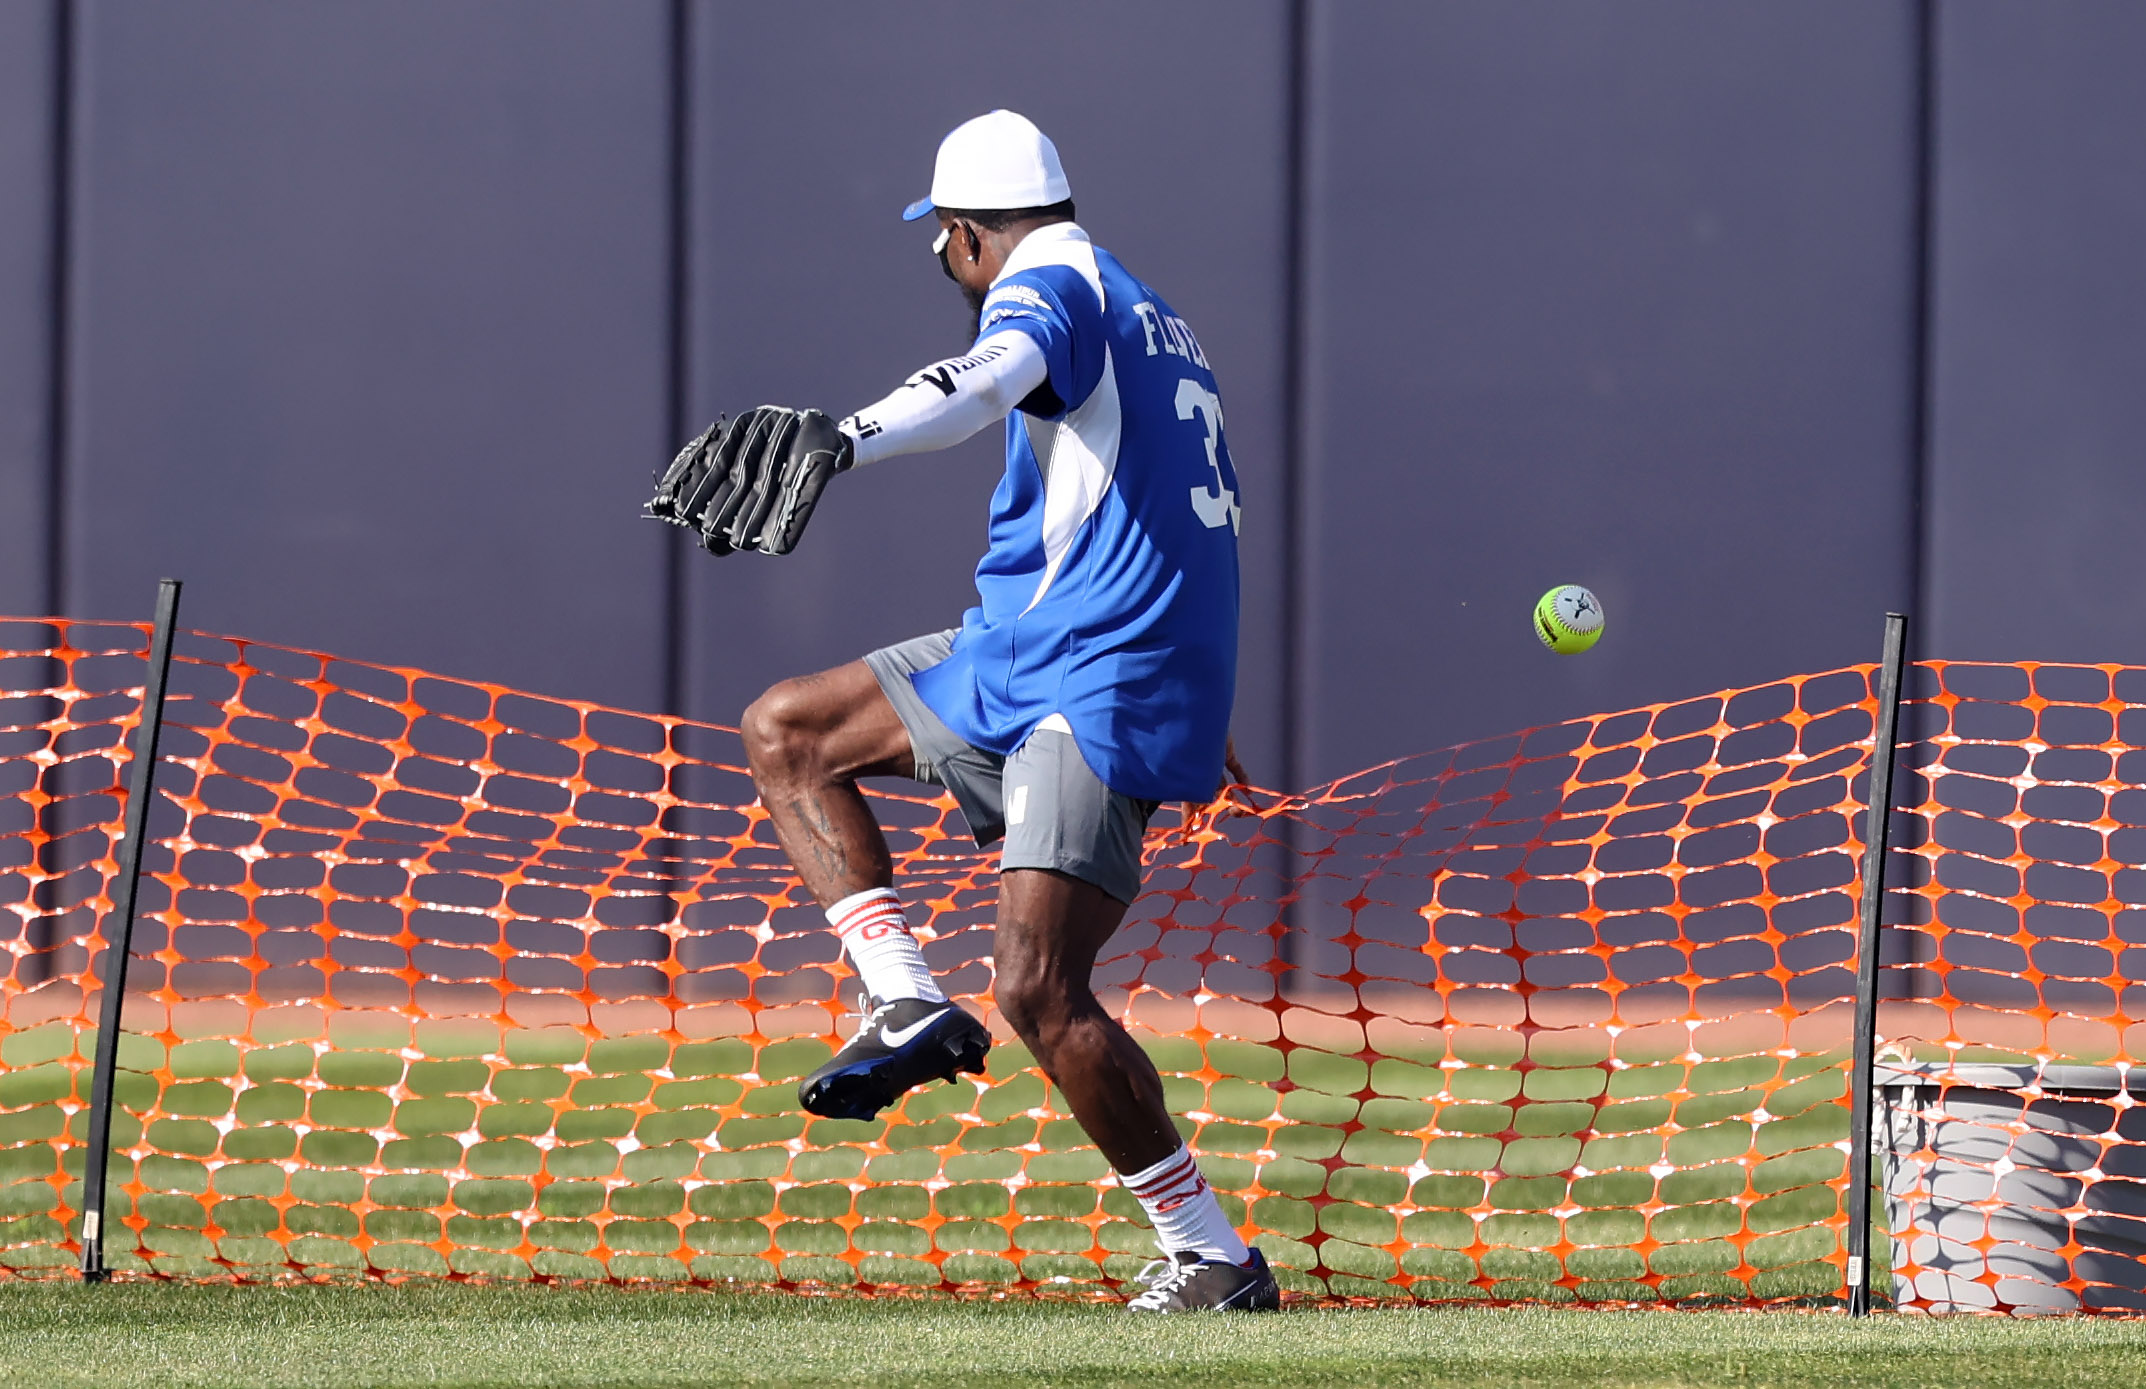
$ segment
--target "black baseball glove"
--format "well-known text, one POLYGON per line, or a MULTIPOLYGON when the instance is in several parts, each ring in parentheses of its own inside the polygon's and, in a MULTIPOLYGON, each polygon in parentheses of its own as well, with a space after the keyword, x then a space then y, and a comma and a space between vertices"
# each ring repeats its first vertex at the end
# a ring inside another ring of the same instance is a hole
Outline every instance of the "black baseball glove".
POLYGON ((776 556, 790 552, 799 540, 828 478, 853 466, 853 444, 823 412, 763 405, 729 421, 721 419, 685 447, 660 476, 656 492, 644 511, 647 516, 695 529, 704 548, 718 555, 749 549, 776 556))

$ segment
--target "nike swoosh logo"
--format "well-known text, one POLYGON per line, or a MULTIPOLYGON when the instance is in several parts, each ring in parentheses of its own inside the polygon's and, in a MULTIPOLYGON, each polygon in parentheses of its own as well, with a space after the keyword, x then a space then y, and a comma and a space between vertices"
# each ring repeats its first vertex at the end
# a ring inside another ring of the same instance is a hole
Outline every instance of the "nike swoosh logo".
POLYGON ((951 1008, 944 1008, 902 1029, 885 1031, 881 1035, 882 1044, 898 1049, 906 1045, 938 1019, 950 1012, 951 1008))

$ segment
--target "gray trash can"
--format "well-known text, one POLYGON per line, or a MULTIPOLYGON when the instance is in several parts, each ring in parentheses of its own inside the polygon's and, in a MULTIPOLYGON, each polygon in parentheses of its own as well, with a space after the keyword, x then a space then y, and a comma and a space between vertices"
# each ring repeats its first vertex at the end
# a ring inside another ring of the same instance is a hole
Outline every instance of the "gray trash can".
POLYGON ((2146 1070, 2111 1066, 1879 1063, 1876 1074, 1879 1109, 1877 1124, 1891 1237, 1894 1305, 1904 1310, 2045 1313, 2146 1310, 2146 1070))

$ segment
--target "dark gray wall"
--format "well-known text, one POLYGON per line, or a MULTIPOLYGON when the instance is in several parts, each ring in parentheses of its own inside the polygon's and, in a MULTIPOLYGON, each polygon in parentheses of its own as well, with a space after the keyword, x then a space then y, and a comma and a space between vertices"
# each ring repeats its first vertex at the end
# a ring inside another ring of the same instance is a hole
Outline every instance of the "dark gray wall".
POLYGON ((52 382, 53 267, 59 64, 56 43, 57 0, 16 0, 0 7, 0 613, 40 613, 53 598, 47 591, 52 382))
POLYGON ((1911 365, 1915 147, 1913 9, 1861 0, 1730 6, 1710 0, 1525 0, 1496 4, 1337 1, 1317 8, 1309 122, 1305 497, 1304 778, 1327 778, 1394 754, 1397 725, 1432 745, 1870 658, 1883 610, 1908 598, 1908 481, 1916 391, 1911 365), (1526 621, 1536 596, 1555 583, 1585 583, 1602 597, 1610 626, 1598 649, 1579 659, 1547 653, 1526 621))
POLYGON ((2131 0, 2071 0, 2034 6, 1976 0, 1943 6, 1939 26, 1934 282, 1933 463, 1928 492, 1928 650, 1953 658, 2146 663, 2146 540, 2146 253, 2146 6, 2131 0))
POLYGON ((382 0, 20 0, 0 15, 0 610, 142 617, 158 573, 189 578, 189 623, 576 696, 730 720, 764 684, 957 619, 997 469, 995 438, 841 479, 799 555, 712 561, 634 516, 651 470, 711 414, 772 399, 847 411, 963 341, 963 309, 896 210, 925 187, 938 135, 994 104, 1026 109, 1059 140, 1089 227, 1194 321, 1222 377, 1247 498, 1241 742, 1260 779, 1301 781, 1511 727, 1871 658, 1881 610, 1925 597, 1930 655, 2146 660, 2146 620, 2107 603, 2142 564, 2125 545, 2146 305, 2128 253, 2146 233, 2137 71, 2146 25, 2129 0, 1751 0, 1265 0, 974 9, 957 3, 382 0), (1534 596, 1568 580, 1594 585, 1610 605, 1611 634, 1587 657, 1550 657, 1527 630, 1534 596), (54 317, 51 230, 64 222, 65 298, 54 317), (47 594, 45 536, 63 531, 59 592, 47 594), (1935 389, 1924 451, 1925 347, 1935 389))
POLYGON ((79 6, 65 600, 70 613, 136 615, 162 572, 190 580, 186 619, 203 627, 646 706, 661 699, 663 545, 629 501, 667 448, 669 11, 659 0, 519 0, 513 7, 434 0, 196 0, 183 6, 115 0, 79 6))

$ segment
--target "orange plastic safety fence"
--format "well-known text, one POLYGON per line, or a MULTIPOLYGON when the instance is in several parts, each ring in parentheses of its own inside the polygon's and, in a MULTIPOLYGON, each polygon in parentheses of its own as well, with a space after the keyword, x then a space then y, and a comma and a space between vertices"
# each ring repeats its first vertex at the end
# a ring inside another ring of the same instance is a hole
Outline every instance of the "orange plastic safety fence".
POLYGON ((2146 670, 2122 666, 1930 664, 1917 668, 1906 753, 1918 784, 1904 788, 1896 833, 1880 1034, 1892 1063, 1881 1071, 1895 1159, 1888 1184, 1900 1305, 1935 1310, 2146 1310, 2146 1074, 2135 1069, 2146 1054, 2146 670))
MULTIPOLYGON (((987 1078, 924 1088, 875 1123, 815 1120, 797 1110, 794 1081, 837 1046, 853 984, 819 912, 791 879, 727 730, 253 643, 183 634, 178 649, 122 1044, 107 1256, 117 1270, 176 1277, 470 1276, 942 1290, 1096 1293, 1132 1275, 1155 1249, 1143 1218, 990 1003, 995 874, 946 799, 873 791, 930 962, 999 1037, 987 1078)), ((1147 887, 1095 972, 1099 993, 1149 1049, 1214 1187, 1298 1293, 1389 1298, 1621 1302, 1825 1300, 1838 1294, 1859 812, 1874 716, 1868 669, 1856 668, 1573 722, 1392 763, 1236 817, 1151 834, 1147 887)), ((95 967, 83 945, 110 881, 123 734, 137 707, 145 635, 134 627, 0 622, 0 933, 8 950, 0 1058, 0 1264, 26 1272, 73 1264, 95 967)))

